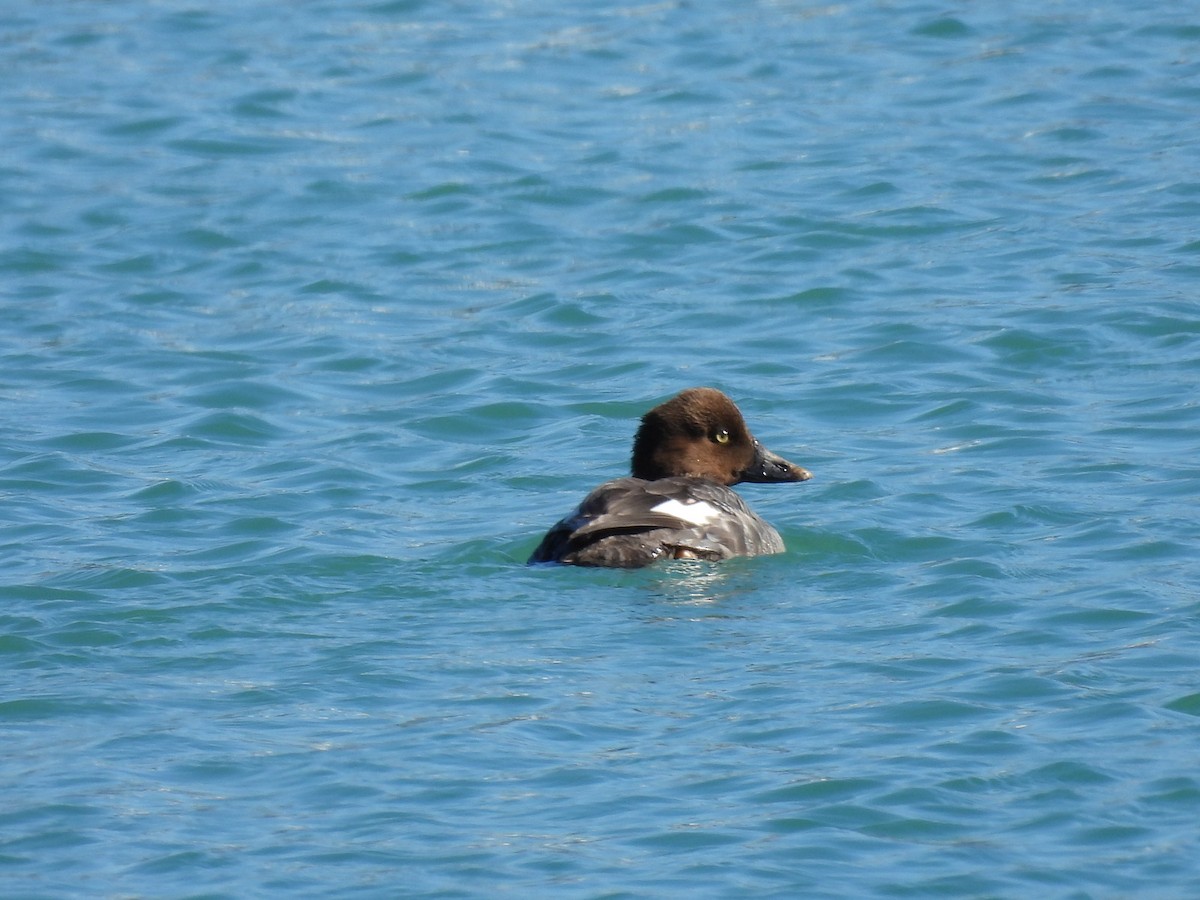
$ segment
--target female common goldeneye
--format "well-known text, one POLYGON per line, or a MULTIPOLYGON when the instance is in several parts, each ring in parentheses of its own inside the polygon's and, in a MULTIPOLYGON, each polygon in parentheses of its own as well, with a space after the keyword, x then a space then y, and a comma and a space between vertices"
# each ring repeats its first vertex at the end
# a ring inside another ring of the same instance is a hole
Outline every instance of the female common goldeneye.
POLYGON ((691 388, 644 414, 634 441, 631 464, 632 476, 609 481, 592 491, 575 510, 551 528, 527 562, 634 568, 663 559, 714 559, 780 553, 785 549, 779 532, 755 514, 729 486, 741 482, 769 483, 806 481, 812 474, 767 450, 751 435, 738 408, 723 392, 710 388, 691 388))

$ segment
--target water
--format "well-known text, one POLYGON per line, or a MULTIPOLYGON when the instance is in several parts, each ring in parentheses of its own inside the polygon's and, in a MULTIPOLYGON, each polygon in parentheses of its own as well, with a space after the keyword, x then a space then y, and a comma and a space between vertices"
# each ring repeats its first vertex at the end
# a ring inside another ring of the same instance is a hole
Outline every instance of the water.
POLYGON ((0 891, 4 896, 1193 897, 1200 878, 1198 719, 1200 264, 1200 6, 1194 3, 649 3, 56 3, 0 12, 0 493, 3 812, 0 816, 0 891), (542 532, 600 479, 623 472, 637 415, 676 390, 700 383, 725 388, 767 445, 815 472, 812 483, 742 489, 790 548, 780 557, 622 572, 524 569, 542 532))

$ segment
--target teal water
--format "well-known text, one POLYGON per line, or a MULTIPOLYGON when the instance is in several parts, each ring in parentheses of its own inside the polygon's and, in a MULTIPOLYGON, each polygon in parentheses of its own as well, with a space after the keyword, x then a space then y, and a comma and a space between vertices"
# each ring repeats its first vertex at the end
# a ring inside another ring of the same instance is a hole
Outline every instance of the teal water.
POLYGON ((51 2, 0 11, 0 217, 0 736, 0 894, 6 897, 1194 897, 1200 878, 1200 521, 1200 131, 1200 4, 654 2, 649 4, 51 2), (523 567, 543 531, 601 479, 623 472, 637 415, 676 390, 703 383, 731 393, 764 443, 815 472, 810 484, 741 489, 789 545, 779 557, 618 572, 523 567))

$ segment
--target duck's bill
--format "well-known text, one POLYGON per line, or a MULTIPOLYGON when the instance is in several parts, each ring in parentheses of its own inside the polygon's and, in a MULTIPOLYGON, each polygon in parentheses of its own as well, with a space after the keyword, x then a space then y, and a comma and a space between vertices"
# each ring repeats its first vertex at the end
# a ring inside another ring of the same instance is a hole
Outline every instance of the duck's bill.
POLYGON ((809 471, 766 449, 755 440, 755 457, 749 466, 740 473, 740 481, 752 483, 782 483, 806 481, 813 477, 809 471))

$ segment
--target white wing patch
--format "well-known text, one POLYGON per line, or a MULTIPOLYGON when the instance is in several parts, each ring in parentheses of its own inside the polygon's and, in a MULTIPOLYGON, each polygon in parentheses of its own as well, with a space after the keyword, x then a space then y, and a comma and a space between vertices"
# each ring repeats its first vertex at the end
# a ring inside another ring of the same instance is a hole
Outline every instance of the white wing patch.
POLYGON ((703 525, 708 524, 720 516, 721 512, 706 501, 694 501, 687 503, 672 498, 652 508, 653 512, 663 513, 694 525, 703 525))

